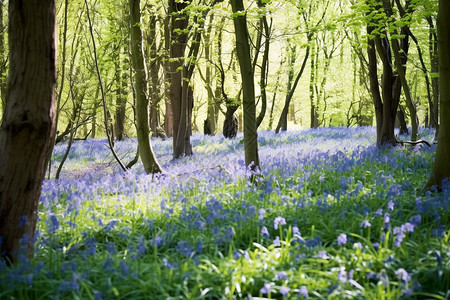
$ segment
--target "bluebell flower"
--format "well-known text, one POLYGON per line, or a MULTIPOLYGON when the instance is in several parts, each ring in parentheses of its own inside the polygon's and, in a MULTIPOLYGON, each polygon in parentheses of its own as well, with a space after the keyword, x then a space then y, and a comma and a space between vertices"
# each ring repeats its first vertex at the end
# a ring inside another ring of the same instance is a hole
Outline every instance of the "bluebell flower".
POLYGON ((278 247, 282 244, 280 244, 280 240, 279 236, 276 236, 275 240, 273 241, 273 245, 277 247, 278 247))
POLYGON ((339 245, 343 245, 347 243, 347 235, 343 233, 339 235, 337 239, 337 244, 339 245))
POLYGON ((382 216, 383 210, 384 209, 379 208, 381 209, 379 209, 375 212, 374 217, 378 216, 382 216))
POLYGON ((304 285, 302 286, 301 286, 299 290, 298 295, 304 297, 304 298, 308 298, 309 296, 307 287, 304 285))
POLYGON ((345 284, 347 281, 347 272, 345 271, 345 267, 341 267, 340 266, 339 271, 337 275, 337 279, 343 284, 345 284))
POLYGON ((409 220, 409 222, 415 226, 418 226, 420 224, 421 220, 421 215, 414 215, 416 216, 412 216, 409 220))
POLYGON ((48 228, 48 232, 53 234, 54 233, 60 228, 60 225, 58 220, 54 214, 50 214, 46 220, 47 228, 48 228))
POLYGON ((330 257, 327 255, 327 251, 325 250, 321 250, 323 251, 319 251, 317 255, 317 257, 323 259, 327 260, 330 257))
POLYGON ((274 229, 277 230, 279 225, 286 225, 286 221, 285 218, 279 216, 274 219, 274 229))
POLYGON ((164 246, 165 244, 165 240, 159 236, 157 236, 149 242, 153 246, 164 246))
POLYGON ((391 199, 388 203, 388 210, 394 211, 392 210, 394 210, 394 203, 391 199))
POLYGON ((364 228, 366 228, 371 227, 371 223, 367 220, 365 220, 361 223, 361 227, 364 228))
POLYGON ((410 281, 411 277, 409 273, 404 269, 403 268, 399 268, 399 269, 395 271, 395 273, 398 277, 402 279, 405 284, 406 284, 410 281))
POLYGON ((180 253, 186 257, 190 257, 193 252, 193 248, 191 247, 187 241, 179 241, 177 244, 176 248, 180 253))
POLYGON ((264 218, 264 216, 266 211, 262 208, 258 210, 258 218, 259 220, 263 220, 264 218))
POLYGON ((274 284, 275 283, 269 282, 271 283, 265 283, 263 287, 260 289, 260 293, 264 295, 268 294, 272 291, 271 289, 274 284))
POLYGON ((297 226, 293 226, 292 228, 293 232, 294 235, 298 235, 301 236, 301 234, 299 228, 297 226))
POLYGON ((290 289, 291 288, 283 286, 280 288, 280 292, 283 297, 283 298, 287 297, 288 293, 289 293, 290 289))
POLYGON ((270 236, 270 235, 267 228, 264 226, 262 226, 261 231, 260 233, 262 237, 267 238, 270 236))
POLYGON ((391 217, 389 213, 386 212, 384 215, 384 223, 386 224, 390 222, 390 217, 391 217))
POLYGON ((123 260, 122 259, 119 263, 120 268, 123 275, 124 276, 128 276, 130 271, 130 269, 126 262, 123 260))
POLYGON ((288 279, 288 275, 285 271, 281 271, 276 274, 276 279, 279 280, 286 280, 288 279))

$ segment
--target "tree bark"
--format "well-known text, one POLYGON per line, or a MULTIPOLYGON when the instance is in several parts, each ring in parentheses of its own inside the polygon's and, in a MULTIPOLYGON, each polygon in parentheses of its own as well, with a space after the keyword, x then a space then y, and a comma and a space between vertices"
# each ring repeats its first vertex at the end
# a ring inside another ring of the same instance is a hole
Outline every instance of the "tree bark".
POLYGON ((145 170, 147 174, 164 172, 158 163, 155 156, 151 145, 149 125, 149 114, 148 116, 149 102, 146 94, 147 88, 147 74, 143 52, 143 41, 141 27, 140 29, 141 23, 140 0, 130 0, 130 41, 132 54, 131 58, 135 76, 136 104, 136 125, 139 153, 145 170))
MULTIPOLYGON (((450 86, 446 84, 440 84, 440 113, 441 121, 439 129, 436 153, 432 173, 428 181, 427 186, 428 187, 435 185, 441 187, 443 179, 450 178, 450 116, 450 86)), ((447 17, 450 15, 450 2, 447 0, 439 0, 438 25, 438 37, 439 69, 439 77, 441 83, 450 83, 450 18, 447 17)))
POLYGON ((234 15, 233 20, 235 30, 237 54, 240 68, 243 92, 244 131, 244 140, 245 162, 247 167, 254 171, 259 168, 258 142, 257 138, 256 111, 254 79, 250 50, 246 16, 243 12, 245 12, 242 0, 231 0, 232 11, 234 15))
POLYGON ((25 1, 9 0, 9 45, 10 71, 8 81, 8 100, 0 131, 0 234, 2 241, 0 247, 1 257, 14 264, 22 246, 32 255, 34 235, 36 226, 38 205, 41 192, 41 188, 55 135, 55 97, 56 75, 56 9, 54 0, 31 0, 25 1))
POLYGON ((0 92, 2 108, 2 115, 4 114, 6 107, 6 88, 7 84, 6 81, 7 59, 7 55, 5 52, 5 32, 6 26, 4 26, 4 12, 3 14, 4 6, 4 1, 1 1, 0 4, 0 56, 0 92))

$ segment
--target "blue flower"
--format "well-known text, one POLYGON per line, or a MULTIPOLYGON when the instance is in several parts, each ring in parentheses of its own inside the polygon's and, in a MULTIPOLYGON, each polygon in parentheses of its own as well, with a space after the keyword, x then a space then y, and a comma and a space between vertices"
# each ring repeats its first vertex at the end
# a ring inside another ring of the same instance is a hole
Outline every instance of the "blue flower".
POLYGON ((405 285, 406 284, 410 281, 411 277, 409 273, 404 269, 403 268, 399 268, 399 269, 395 271, 395 274, 404 281, 405 285))
POLYGON ((343 233, 339 235, 337 239, 337 244, 339 245, 343 245, 347 243, 347 235, 343 233))
POLYGON ((299 296, 303 296, 304 298, 308 298, 309 296, 307 287, 304 285, 300 287, 298 294, 299 296))
POLYGON ((265 283, 263 287, 260 289, 260 293, 264 295, 269 294, 271 291, 271 287, 275 284, 271 282, 269 283, 265 283))
POLYGON ((365 220, 361 223, 361 227, 364 228, 366 228, 371 227, 371 223, 367 220, 365 220))
POLYGON ((280 271, 282 272, 277 273, 276 278, 278 280, 287 280, 288 278, 288 274, 284 271, 280 271))
POLYGON ((267 228, 264 226, 262 226, 261 231, 261 233, 260 233, 262 237, 267 238, 270 236, 270 235, 267 228))
POLYGON ((259 220, 263 220, 264 218, 265 212, 266 212, 265 210, 261 208, 261 209, 258 210, 258 218, 259 220))
POLYGON ((126 262, 122 260, 119 263, 120 268, 123 275, 125 276, 129 275, 130 269, 126 262))
POLYGON ((282 295, 284 299, 288 294, 290 290, 290 288, 288 287, 282 286, 280 289, 280 292, 282 295))
POLYGON ((321 251, 319 251, 317 255, 317 257, 323 259, 327 260, 329 257, 327 254, 327 251, 325 250, 321 251))
POLYGON ((279 225, 286 225, 286 221, 285 218, 279 216, 274 219, 274 229, 277 230, 279 225))
POLYGON ((342 283, 345 284, 347 281, 347 274, 345 270, 345 267, 340 267, 339 271, 337 275, 337 279, 342 283))
POLYGON ((273 241, 273 245, 277 247, 278 247, 282 244, 280 244, 280 240, 279 236, 276 236, 275 240, 273 241))
POLYGON ((394 211, 392 210, 394 210, 394 203, 391 199, 388 203, 388 210, 394 211))

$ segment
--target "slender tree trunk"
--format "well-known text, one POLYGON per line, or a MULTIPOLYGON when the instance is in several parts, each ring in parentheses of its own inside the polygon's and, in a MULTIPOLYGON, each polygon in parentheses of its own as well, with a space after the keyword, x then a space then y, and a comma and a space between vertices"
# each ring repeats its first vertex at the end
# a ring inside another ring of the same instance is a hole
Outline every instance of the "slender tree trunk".
POLYGON ((292 87, 288 92, 287 96, 286 94, 285 104, 276 128, 275 132, 279 134, 280 130, 285 131, 287 130, 287 119, 290 103, 292 99, 294 93, 300 79, 303 73, 306 66, 306 63, 308 59, 310 51, 310 46, 307 46, 305 56, 300 70, 296 78, 292 87))
POLYGON ((116 139, 120 141, 125 138, 125 127, 126 111, 127 95, 128 97, 127 88, 127 73, 125 69, 124 69, 127 64, 128 60, 128 56, 122 47, 120 47, 119 54, 117 59, 116 68, 116 81, 117 87, 116 94, 115 117, 115 135, 116 139))
MULTIPOLYGON (((435 158, 432 173, 427 184, 428 187, 435 185, 441 187, 443 179, 450 178, 450 109, 450 86, 447 84, 440 84, 440 108, 441 120, 438 136, 438 140, 435 158)), ((438 49, 440 64, 439 69, 440 83, 450 83, 450 17, 450 2, 447 0, 439 0, 438 27, 438 49)))
MULTIPOLYGON (((264 35, 265 39, 264 46, 264 50, 262 58, 260 78, 261 100, 261 110, 256 120, 257 124, 257 128, 260 126, 265 116, 267 108, 267 94, 266 89, 267 83, 267 79, 269 64, 270 29, 265 15, 263 15, 261 19, 262 24, 264 29, 264 35)), ((260 0, 258 2, 258 6, 263 7, 265 4, 260 0)))
MULTIPOLYGON (((234 17, 233 20, 235 30, 237 54, 240 67, 243 92, 244 131, 244 142, 245 160, 246 166, 255 171, 259 168, 258 141, 257 138, 256 113, 254 78, 249 42, 249 37, 248 33, 246 15, 238 14, 240 15, 234 17)), ((231 0, 232 10, 234 14, 245 11, 242 0, 231 0)))
POLYGON ((56 9, 54 0, 31 0, 25 1, 9 0, 9 40, 10 70, 8 82, 8 101, 0 132, 0 235, 2 239, 0 247, 1 257, 14 264, 22 245, 31 255, 33 248, 33 244, 37 218, 38 205, 41 192, 41 188, 55 135, 55 97, 56 75, 56 9))
POLYGON ((131 58, 135 76, 136 104, 136 125, 139 153, 145 170, 147 174, 161 173, 163 171, 156 159, 151 144, 149 126, 149 115, 148 117, 149 102, 146 94, 147 88, 147 74, 143 52, 143 41, 141 27, 141 23, 140 0, 130 0, 130 30, 131 58))
POLYGON ((172 34, 171 31, 171 16, 169 15, 164 18, 164 43, 165 55, 163 64, 164 74, 164 92, 165 104, 164 127, 165 133, 167 137, 173 137, 173 118, 171 98, 171 84, 172 80, 171 71, 171 64, 170 59, 172 34))
POLYGON ((3 0, 0 3, 0 92, 2 108, 2 115, 4 114, 6 107, 6 91, 7 81, 6 75, 7 65, 6 67, 7 61, 7 54, 5 50, 5 32, 6 27, 4 24, 4 14, 3 12, 5 5, 3 0))

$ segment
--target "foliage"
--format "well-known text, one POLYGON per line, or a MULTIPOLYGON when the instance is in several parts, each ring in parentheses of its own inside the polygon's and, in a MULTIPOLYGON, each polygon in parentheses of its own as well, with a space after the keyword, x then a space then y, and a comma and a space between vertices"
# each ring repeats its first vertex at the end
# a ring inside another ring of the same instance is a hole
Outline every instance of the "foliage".
MULTIPOLYGON (((177 160, 171 160, 171 140, 154 140, 154 150, 162 165, 169 173, 159 176, 146 175, 142 167, 123 173, 112 164, 105 140, 77 141, 66 165, 71 170, 58 180, 45 180, 39 211, 38 235, 35 257, 30 260, 22 256, 20 263, 10 268, 0 263, 0 299, 127 299, 165 298, 170 299, 232 299, 250 296, 274 298, 396 299, 413 296, 446 299, 450 283, 449 210, 450 186, 445 186, 443 193, 422 191, 433 161, 434 147, 386 148, 375 147, 375 128, 329 128, 284 132, 278 135, 260 131, 259 140, 262 169, 256 185, 249 184, 241 153, 244 147, 238 140, 194 135, 192 139, 195 155, 177 160)), ((132 158, 136 144, 135 139, 115 143, 121 157, 132 158)), ((53 164, 62 156, 66 145, 57 145, 53 158, 53 164)), ((422 130, 423 138, 432 138, 434 131, 422 130)))

